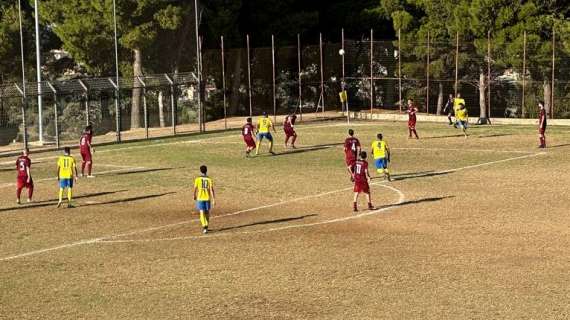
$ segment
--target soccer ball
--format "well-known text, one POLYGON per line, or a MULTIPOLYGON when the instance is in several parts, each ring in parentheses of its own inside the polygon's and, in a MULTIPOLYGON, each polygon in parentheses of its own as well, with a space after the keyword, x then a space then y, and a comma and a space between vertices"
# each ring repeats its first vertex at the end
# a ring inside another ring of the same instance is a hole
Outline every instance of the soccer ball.
POLYGON ((341 55, 341 56, 345 54, 345 53, 344 49, 340 49, 339 51, 339 55, 341 55))

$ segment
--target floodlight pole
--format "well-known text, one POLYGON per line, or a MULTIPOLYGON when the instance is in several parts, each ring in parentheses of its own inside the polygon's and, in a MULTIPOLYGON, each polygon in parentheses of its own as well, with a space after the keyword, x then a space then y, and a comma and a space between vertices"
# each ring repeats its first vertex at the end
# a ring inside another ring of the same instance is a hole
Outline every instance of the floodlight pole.
POLYGON ((222 81, 223 99, 224 119, 224 127, 227 131, 227 110, 226 91, 226 87, 225 70, 225 66, 224 45, 224 39, 222 35, 221 38, 221 53, 222 81))
POLYGON ((22 118, 23 130, 24 130, 23 134, 23 138, 24 148, 27 149, 28 147, 28 140, 26 118, 26 110, 27 104, 26 89, 25 66, 24 45, 22 23, 21 0, 18 0, 19 24, 20 38, 21 60, 22 84, 22 88, 23 92, 22 97, 22 118))
POLYGON ((402 58, 401 45, 401 29, 398 29, 398 76, 399 96, 399 100, 398 102, 400 114, 402 111, 402 75, 401 62, 402 58))
POLYGON ((38 125, 39 143, 43 145, 43 120, 41 80, 41 55, 40 42, 39 23, 39 19, 38 0, 34 0, 35 8, 34 7, 35 16, 35 20, 36 54, 36 67, 37 75, 38 111, 38 125))
POLYGON ((526 115, 525 99, 526 79, 526 46, 527 36, 526 31, 524 31, 523 36, 523 60, 522 81, 522 98, 521 96, 522 104, 521 110, 522 114, 523 119, 526 115))
POLYGON ((276 123, 277 122, 276 117, 277 106, 276 101, 276 69, 275 56, 275 52, 274 35, 271 36, 272 60, 272 79, 273 99, 274 123, 276 123))
POLYGON ((551 95, 550 100, 551 98, 550 111, 550 118, 552 119, 554 115, 554 100, 555 93, 554 95, 555 87, 555 52, 556 38, 555 29, 553 25, 552 34, 552 66, 551 95))
POLYGON ((298 87, 299 105, 300 119, 302 122, 302 80, 301 59, 301 45, 300 34, 297 34, 297 46, 298 66, 298 87))
POLYGON ((341 48, 342 52, 341 56, 342 64, 342 75, 341 92, 344 98, 344 93, 346 90, 346 98, 345 102, 340 101, 343 105, 342 104, 342 109, 346 109, 345 110, 347 114, 347 125, 350 125, 350 116, 349 112, 348 95, 348 91, 346 87, 345 68, 345 53, 346 55, 345 47, 345 43, 344 28, 342 28, 341 31, 341 48))
POLYGON ((459 51, 459 33, 457 30, 456 35, 456 43, 455 62, 455 97, 457 97, 458 89, 458 69, 459 51))
POLYGON ((428 29, 427 36, 427 52, 426 57, 427 55, 426 72, 426 114, 430 115, 429 114, 429 106, 430 80, 430 33, 428 29))
POLYGON ((371 29, 370 32, 370 111, 371 115, 373 113, 374 97, 374 92, 373 73, 373 48, 374 50, 373 41, 373 29, 371 29))
POLYGON ((487 38, 488 44, 487 48, 488 52, 487 74, 487 87, 488 85, 487 91, 488 109, 486 123, 489 124, 492 122, 490 121, 491 115, 491 33, 489 29, 488 34, 488 40, 487 38))
POLYGON ((198 0, 194 0, 195 20, 195 30, 196 52, 196 58, 198 85, 198 104, 199 126, 200 127, 199 131, 202 132, 204 127, 203 111, 202 110, 202 86, 201 63, 200 42, 199 31, 198 8, 198 0))
POLYGON ((320 33, 319 36, 319 45, 320 51, 319 49, 320 59, 320 84, 321 90, 320 94, 321 96, 322 110, 323 115, 325 111, 325 107, 324 86, 324 73, 323 66, 324 68, 323 61, 323 48, 322 33, 320 33))
POLYGON ((121 142, 121 121, 120 98, 120 93, 119 70, 118 45, 117 29, 116 8, 116 4, 115 0, 113 0, 113 10, 114 32, 114 39, 115 61, 115 93, 116 91, 115 98, 115 109, 116 131, 116 142, 119 143, 121 142))
POLYGON ((252 115, 252 99, 251 78, 251 71, 250 50, 250 41, 249 34, 246 34, 246 38, 247 62, 248 82, 248 88, 249 108, 249 112, 250 118, 252 115))

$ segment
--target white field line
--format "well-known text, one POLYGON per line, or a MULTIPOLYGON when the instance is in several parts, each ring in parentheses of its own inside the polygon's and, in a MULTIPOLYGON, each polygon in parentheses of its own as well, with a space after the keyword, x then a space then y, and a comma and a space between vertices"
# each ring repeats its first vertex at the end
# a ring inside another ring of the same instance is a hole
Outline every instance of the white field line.
MULTIPOLYGON (((119 166, 119 169, 115 169, 104 171, 98 172, 94 172, 95 175, 102 174, 112 173, 116 172, 120 172, 130 170, 142 170, 147 168, 145 167, 141 167, 119 166)), ((53 181, 57 180, 57 177, 49 177, 51 178, 35 179, 34 178, 34 183, 39 182, 49 181, 53 181)), ((3 183, 5 184, 0 184, 0 189, 9 187, 13 187, 16 186, 16 183, 3 183)))
POLYGON ((170 241, 207 239, 239 235, 256 234, 280 231, 290 229, 303 228, 348 221, 378 214, 392 209, 403 203, 405 200, 405 196, 403 192, 396 188, 390 186, 377 184, 376 185, 389 189, 397 193, 399 197, 399 199, 397 203, 389 205, 380 209, 373 210, 354 215, 347 216, 339 218, 321 221, 310 223, 298 224, 272 228, 250 231, 220 233, 216 233, 206 236, 188 236, 167 238, 147 239, 136 239, 114 240, 109 240, 105 239, 97 241, 97 243, 106 243, 110 244, 119 243, 148 242, 157 242, 170 241))
MULTIPOLYGON (((54 247, 32 251, 20 254, 0 258, 0 261, 5 261, 12 260, 24 257, 76 246, 111 240, 116 238, 139 234, 186 224, 196 221, 198 219, 193 219, 191 220, 183 221, 176 223, 136 230, 125 233, 78 241, 54 247)), ((259 210, 289 203, 326 195, 344 191, 351 190, 352 187, 327 192, 316 195, 303 197, 275 203, 255 208, 246 209, 216 217, 219 218, 235 215, 242 213, 259 210)), ((533 157, 546 154, 543 151, 535 154, 516 157, 500 160, 473 165, 452 169, 441 171, 441 173, 453 172, 501 163, 522 159, 533 157)), ((372 183, 376 185, 381 183, 372 183)), ((374 211, 369 212, 371 215, 374 211)))

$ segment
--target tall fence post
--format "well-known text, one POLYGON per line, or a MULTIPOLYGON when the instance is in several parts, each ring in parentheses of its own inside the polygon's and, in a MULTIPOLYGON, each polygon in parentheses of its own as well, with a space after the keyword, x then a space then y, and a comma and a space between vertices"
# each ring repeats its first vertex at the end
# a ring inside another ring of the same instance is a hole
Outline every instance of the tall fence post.
POLYGON ((222 66, 221 64, 222 72, 222 83, 223 99, 224 119, 224 127, 226 131, 227 129, 227 108, 226 87, 225 70, 225 66, 224 45, 224 39, 222 35, 221 37, 221 60, 222 66))
POLYGON ((169 83, 170 87, 170 93, 171 113, 171 117, 172 131, 173 135, 176 135, 176 111, 175 94, 175 90, 174 81, 167 75, 169 74, 164 74, 165 77, 169 83))
MULTIPOLYGON (((27 98, 23 92, 22 95, 22 106, 21 111, 22 115, 23 135, 23 140, 24 148, 27 149, 28 147, 28 133, 26 121, 27 98)), ((25 82, 23 86, 24 88, 25 86, 25 82)))
POLYGON ((550 100, 551 98, 550 111, 550 119, 554 118, 554 111, 555 103, 554 105, 555 89, 555 52, 556 38, 555 29, 553 25, 552 34, 552 74, 551 87, 552 85, 551 91, 551 95, 550 100))
POLYGON ((23 130, 23 140, 24 148, 27 149, 28 147, 27 126, 26 123, 26 109, 27 105, 26 90, 25 64, 24 51, 24 44, 22 22, 22 18, 21 1, 19 0, 18 1, 19 24, 20 44, 21 62, 22 84, 23 89, 22 100, 22 106, 21 110, 22 114, 23 130))
MULTIPOLYGON (((199 95, 201 115, 201 119, 202 119, 201 123, 200 132, 206 132, 207 114, 206 106, 205 101, 206 87, 207 81, 208 80, 204 81, 203 68, 203 56, 202 51, 203 41, 203 37, 199 35, 199 40, 198 44, 199 46, 198 58, 199 62, 200 86, 199 95)), ((175 123, 177 120, 177 110, 175 107, 175 123)), ((177 81, 175 78, 173 82, 177 81)), ((177 108, 177 102, 175 106, 177 108)), ((175 90, 177 87, 175 85, 175 90)))
POLYGON ((455 85, 454 83, 455 91, 455 97, 457 97, 458 89, 458 70, 459 50, 459 33, 457 30, 456 35, 455 62, 455 85))
POLYGON ((344 28, 342 28, 341 31, 341 47, 342 73, 341 92, 342 94, 345 99, 344 103, 341 99, 342 107, 343 111, 346 111, 347 115, 347 124, 350 125, 350 117, 349 110, 348 97, 348 93, 345 75, 345 53, 346 55, 345 47, 345 43, 344 28), (344 92, 346 92, 346 95, 344 95, 344 92))
POLYGON ((523 34, 523 57, 522 78, 522 107, 521 105, 522 118, 526 118, 525 94, 526 84, 526 46, 527 36, 526 29, 523 34))
POLYGON ((148 139, 149 137, 148 113, 146 94, 147 96, 147 90, 145 82, 144 82, 140 76, 137 76, 137 78, 138 82, 142 85, 143 89, 143 108, 144 120, 145 134, 145 138, 148 139))
POLYGON ((426 66, 426 114, 429 114, 429 105, 430 99, 429 101, 430 87, 430 32, 428 29, 427 36, 427 50, 426 57, 427 55, 426 66))
POLYGON ((246 34, 246 38, 247 62, 248 82, 248 88, 249 108, 249 113, 250 117, 253 116, 252 107, 252 98, 251 77, 251 70, 250 49, 250 39, 249 34, 246 34))
POLYGON ((402 81, 401 62, 402 58, 401 45, 401 29, 398 29, 398 83, 399 99, 398 103, 399 107, 399 111, 402 112, 402 81))
POLYGON ((325 109, 325 105, 324 84, 324 72, 323 67, 324 69, 323 58, 323 48, 322 33, 319 33, 319 43, 320 63, 320 90, 321 88, 320 95, 320 100, 322 104, 322 112, 324 115, 325 109))
POLYGON ((86 126, 90 125, 90 119, 89 100, 89 90, 85 83, 80 79, 78 81, 84 91, 84 95, 83 95, 85 106, 85 110, 86 126))
POLYGON ((60 149, 60 135, 59 128, 58 107, 58 100, 57 91, 53 85, 48 81, 47 84, 51 90, 53 94, 54 103, 53 108, 54 106, 54 125, 56 145, 56 149, 60 149))
POLYGON ((272 78, 273 102, 274 122, 275 123, 277 122, 276 117, 277 106, 276 103, 276 71, 275 54, 274 35, 272 35, 271 38, 272 58, 272 78))
POLYGON ((491 50, 491 33, 489 29, 487 37, 487 47, 488 55, 487 53, 488 58, 487 65, 487 105, 488 109, 486 123, 490 124, 491 112, 491 84, 492 86, 491 77, 491 63, 492 59, 491 50))
POLYGON ((299 103, 300 121, 302 121, 302 114, 303 116, 302 109, 302 79, 301 58, 301 45, 300 34, 297 34, 297 46, 298 66, 298 97, 299 103))
POLYGON ((119 79, 117 74, 116 79, 117 83, 113 82, 113 79, 109 78, 108 79, 112 86, 114 87, 115 91, 114 90, 115 96, 115 114, 116 136, 116 142, 119 143, 121 142, 121 117, 120 98, 120 94, 119 79))
POLYGON ((373 29, 371 29, 370 32, 370 111, 371 115, 373 113, 374 99, 374 86, 373 75, 374 77, 373 70, 373 53, 374 47, 373 42, 373 29))

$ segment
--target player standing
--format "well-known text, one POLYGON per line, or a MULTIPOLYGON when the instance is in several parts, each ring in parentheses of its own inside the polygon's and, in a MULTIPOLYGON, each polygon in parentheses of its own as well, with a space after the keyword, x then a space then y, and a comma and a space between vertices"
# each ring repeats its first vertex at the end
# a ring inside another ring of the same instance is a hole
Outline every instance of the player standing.
POLYGON ((207 176, 207 167, 203 164, 200 168, 201 176, 196 178, 194 182, 194 191, 193 196, 196 203, 196 207, 199 212, 200 216, 200 220, 203 231, 204 234, 208 233, 210 212, 211 209, 215 203, 215 194, 212 179, 207 176))
POLYGON ((449 125, 453 125, 452 117, 453 117, 454 110, 453 106, 454 102, 454 98, 453 94, 449 94, 449 96, 448 101, 447 101, 443 111, 445 113, 447 113, 447 117, 449 122, 449 125))
POLYGON ((389 173, 388 165, 390 160, 390 151, 387 142, 383 140, 383 136, 380 132, 377 135, 377 140, 373 142, 371 147, 378 175, 379 174, 383 174, 388 181, 392 181, 389 173))
POLYGON ((91 144, 92 140, 93 131, 91 125, 87 125, 80 139, 80 153, 82 158, 81 173, 81 177, 85 176, 85 169, 87 166, 87 178, 95 178, 92 174, 92 154, 94 153, 94 149, 91 144))
POLYGON ((68 188, 67 189, 68 208, 72 208, 72 192, 74 181, 77 181, 77 171, 76 162, 74 158, 70 155, 70 148, 65 146, 64 151, 64 155, 59 157, 57 162, 58 170, 57 177, 59 184, 59 199, 57 207, 59 208, 62 204, 62 201, 64 189, 68 188))
POLYGON ((543 102, 539 102, 538 104, 539 110, 539 139, 540 143, 539 148, 546 148, 546 142, 545 133, 547 125, 547 118, 546 113, 543 102))
POLYGON ((457 93, 456 98, 454 98, 453 103, 453 111, 455 115, 456 119, 456 122, 454 123, 454 127, 457 128, 457 110, 459 110, 461 104, 463 104, 465 107, 465 100, 462 98, 460 93, 457 93))
POLYGON ((256 148, 256 144, 254 136, 254 133, 255 129, 252 123, 252 118, 248 117, 246 121, 246 123, 242 128, 242 136, 244 141, 246 145, 246 157, 249 157, 249 155, 254 148, 256 148))
POLYGON ((414 134, 416 139, 419 139, 419 137, 416 130, 416 123, 417 119, 416 114, 418 111, 417 107, 414 106, 413 99, 408 99, 407 104, 408 104, 408 108, 405 113, 408 113, 409 117, 408 123, 409 135, 410 140, 412 137, 412 133, 414 134))
POLYGON ((263 139, 266 138, 270 143, 269 152, 274 155, 276 154, 273 151, 273 138, 269 129, 273 128, 274 134, 276 131, 273 125, 266 112, 263 112, 262 117, 259 118, 257 128, 258 131, 257 136, 256 151, 256 155, 260 154, 259 153, 260 145, 263 139))
POLYGON ((465 138, 469 137, 468 136, 467 134, 468 118, 468 113, 466 108, 464 104, 462 103, 461 103, 455 113, 456 119, 456 127, 457 127, 461 128, 464 134, 465 138))
POLYGON ((16 193, 17 197, 17 204, 20 204, 20 198, 23 188, 28 188, 28 197, 27 201, 30 202, 32 201, 33 192, 34 188, 33 180, 31 174, 31 161, 29 157, 29 149, 24 149, 21 156, 19 156, 16 162, 16 166, 18 174, 17 177, 17 189, 16 193))
POLYGON ((371 179, 368 168, 368 162, 366 161, 367 155, 365 151, 360 152, 360 159, 354 162, 354 171, 352 175, 354 183, 354 189, 353 208, 354 212, 358 211, 357 203, 358 201, 358 197, 360 193, 365 193, 367 199, 368 205, 368 210, 373 210, 374 208, 371 202, 370 188, 369 184, 371 179))
POLYGON ((297 117, 293 112, 293 114, 286 116, 285 120, 284 121, 283 127, 286 138, 285 139, 285 148, 287 148, 289 139, 292 138, 291 142, 291 146, 292 148, 296 148, 295 146, 295 142, 297 138, 297 135, 294 129, 295 122, 296 122, 297 117))
POLYGON ((353 166, 357 159, 358 154, 360 154, 361 150, 361 146, 360 142, 354 135, 354 130, 349 128, 348 133, 349 136, 345 139, 344 145, 345 161, 349 174, 352 179, 353 175, 353 166))

